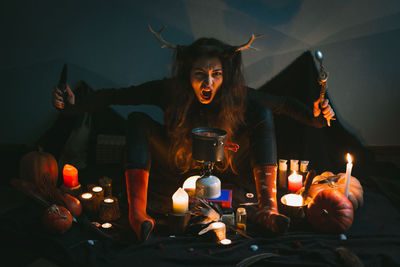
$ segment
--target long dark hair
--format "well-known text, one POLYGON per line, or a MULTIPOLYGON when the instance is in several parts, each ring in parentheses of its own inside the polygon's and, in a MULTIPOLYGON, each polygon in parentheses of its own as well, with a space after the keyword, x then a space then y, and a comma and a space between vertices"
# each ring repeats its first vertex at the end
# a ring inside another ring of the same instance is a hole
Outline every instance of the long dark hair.
MULTIPOLYGON (((173 80, 172 104, 166 110, 164 118, 170 140, 170 154, 174 165, 182 172, 186 172, 197 167, 194 160, 192 160, 192 147, 191 130, 196 127, 201 126, 207 126, 225 130, 227 133, 226 141, 230 142, 234 142, 234 132, 240 125, 244 124, 244 116, 246 96, 246 89, 242 69, 241 51, 236 52, 234 47, 233 47, 213 38, 200 38, 194 42, 189 46, 178 47, 176 51, 172 74, 173 80), (202 57, 218 57, 221 61, 223 72, 223 82, 216 94, 212 102, 208 104, 201 104, 197 99, 192 88, 190 81, 190 72, 195 61, 202 57), (208 125, 200 125, 200 116, 204 119, 208 125)), ((225 160, 216 166, 220 170, 225 170, 230 166, 235 173, 235 171, 232 165, 232 153, 225 153, 225 160)))

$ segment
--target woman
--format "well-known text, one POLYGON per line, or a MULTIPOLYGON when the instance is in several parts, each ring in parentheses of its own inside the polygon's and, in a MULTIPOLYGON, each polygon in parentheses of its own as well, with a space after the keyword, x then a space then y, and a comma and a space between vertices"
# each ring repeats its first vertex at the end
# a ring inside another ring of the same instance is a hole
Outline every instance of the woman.
MULTIPOLYGON (((259 203, 256 221, 274 232, 285 232, 289 225, 289 218, 278 213, 276 198, 276 152, 274 126, 271 109, 292 116, 304 122, 319 127, 326 124, 319 118, 312 118, 304 107, 281 97, 273 97, 245 86, 242 70, 241 50, 249 48, 253 40, 258 37, 253 36, 247 44, 237 47, 228 45, 216 39, 210 38, 200 38, 188 46, 174 46, 164 41, 159 34, 153 33, 165 46, 176 50, 175 59, 172 78, 144 83, 138 86, 133 86, 126 88, 97 90, 80 105, 75 105, 74 94, 67 85, 67 104, 63 100, 61 91, 56 88, 53 95, 53 105, 65 113, 76 113, 86 111, 92 111, 109 104, 126 105, 150 104, 159 106, 164 112, 165 127, 142 113, 133 113, 129 116, 127 135, 128 151, 125 175, 129 208, 129 223, 139 239, 146 241, 156 222, 146 213, 149 172, 157 168, 170 173, 187 173, 194 169, 199 168, 199 164, 191 157, 191 129, 201 126, 223 129, 227 132, 226 141, 239 144, 241 152, 237 154, 225 153, 224 161, 215 166, 220 173, 235 173, 244 178, 249 171, 253 172, 259 203)), ((335 114, 326 101, 322 112, 327 120, 335 114)), ((321 112, 318 100, 314 104, 314 115, 318 116, 321 112)))

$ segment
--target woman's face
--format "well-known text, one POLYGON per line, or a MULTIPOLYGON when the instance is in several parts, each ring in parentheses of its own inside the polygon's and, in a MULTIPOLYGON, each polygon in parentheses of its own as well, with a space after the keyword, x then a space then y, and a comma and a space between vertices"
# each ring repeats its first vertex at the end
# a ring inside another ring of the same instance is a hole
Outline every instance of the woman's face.
POLYGON ((201 104, 209 104, 213 99, 216 93, 221 86, 223 81, 223 76, 222 65, 220 59, 216 57, 204 57, 198 59, 195 61, 191 70, 190 75, 191 84, 195 94, 201 104))

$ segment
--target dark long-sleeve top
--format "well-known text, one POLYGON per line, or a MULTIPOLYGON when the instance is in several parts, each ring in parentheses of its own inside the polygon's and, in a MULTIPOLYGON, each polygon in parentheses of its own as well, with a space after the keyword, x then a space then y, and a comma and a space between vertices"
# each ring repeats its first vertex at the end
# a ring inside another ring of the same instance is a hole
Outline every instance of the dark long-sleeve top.
MULTIPOLYGON (((87 97, 74 105, 67 105, 62 114, 69 115, 87 112, 92 112, 109 105, 139 105, 143 104, 159 106, 164 112, 170 103, 171 91, 169 90, 174 90, 171 84, 171 79, 164 79, 151 81, 135 86, 131 86, 123 88, 115 89, 114 88, 97 90, 92 93, 87 97)), ((312 108, 307 106, 303 103, 294 98, 274 95, 248 87, 247 90, 247 103, 248 107, 261 106, 267 107, 275 114, 286 115, 304 124, 318 128, 324 127, 326 123, 325 119, 321 117, 315 118, 313 115, 312 108)))

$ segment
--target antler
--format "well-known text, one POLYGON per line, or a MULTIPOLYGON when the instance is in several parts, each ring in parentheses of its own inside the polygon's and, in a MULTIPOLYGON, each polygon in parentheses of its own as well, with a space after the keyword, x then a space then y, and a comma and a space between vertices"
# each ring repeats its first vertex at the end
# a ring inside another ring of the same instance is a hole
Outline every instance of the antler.
POLYGON ((162 38, 161 33, 165 28, 165 26, 164 26, 157 32, 154 31, 148 23, 148 28, 149 30, 153 35, 162 45, 161 47, 163 48, 176 49, 177 49, 177 46, 173 44, 169 43, 162 38))
POLYGON ((252 47, 251 44, 254 40, 259 38, 263 37, 263 34, 257 35, 251 34, 251 36, 248 42, 247 43, 240 46, 238 46, 238 47, 235 51, 237 52, 242 50, 249 49, 257 51, 259 51, 259 49, 252 47))

